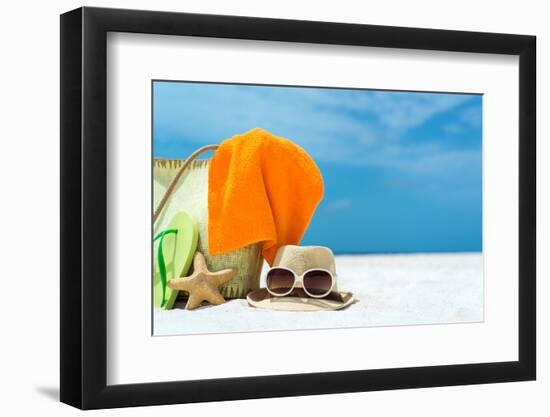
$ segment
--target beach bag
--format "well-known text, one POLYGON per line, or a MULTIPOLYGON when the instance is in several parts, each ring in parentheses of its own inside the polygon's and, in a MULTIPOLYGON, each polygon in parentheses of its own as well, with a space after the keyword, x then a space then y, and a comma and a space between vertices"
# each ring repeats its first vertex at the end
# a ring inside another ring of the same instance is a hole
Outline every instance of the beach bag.
POLYGON ((204 152, 217 149, 218 145, 208 145, 196 151, 187 160, 161 159, 153 159, 153 196, 155 212, 153 218, 154 235, 167 228, 171 219, 180 211, 184 211, 191 215, 196 220, 199 234, 197 249, 204 255, 209 270, 216 271, 228 268, 236 268, 238 272, 235 278, 220 287, 220 291, 224 298, 245 298, 249 291, 258 289, 263 261, 261 243, 256 243, 221 255, 211 256, 208 249, 208 174, 210 161, 195 159, 204 152))

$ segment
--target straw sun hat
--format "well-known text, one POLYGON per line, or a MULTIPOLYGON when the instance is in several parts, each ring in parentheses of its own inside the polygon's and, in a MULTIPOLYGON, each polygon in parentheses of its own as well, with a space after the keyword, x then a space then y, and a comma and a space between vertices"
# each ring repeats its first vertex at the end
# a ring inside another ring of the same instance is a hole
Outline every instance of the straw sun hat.
POLYGON ((338 290, 334 255, 329 248, 317 246, 304 246, 286 245, 279 247, 272 268, 279 267, 291 270, 298 276, 311 269, 324 269, 330 271, 334 278, 333 286, 329 295, 323 298, 313 298, 309 297, 298 289, 287 296, 278 297, 271 294, 264 287, 248 294, 247 301, 251 306, 259 308, 283 311, 311 311, 338 310, 347 307, 355 301, 352 292, 338 290))

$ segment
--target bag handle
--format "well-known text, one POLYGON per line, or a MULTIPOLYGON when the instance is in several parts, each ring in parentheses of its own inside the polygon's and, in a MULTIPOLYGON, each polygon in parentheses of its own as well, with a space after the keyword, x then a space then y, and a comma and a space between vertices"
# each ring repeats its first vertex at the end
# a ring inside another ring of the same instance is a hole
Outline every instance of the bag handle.
POLYGON ((186 168, 201 154, 207 151, 214 150, 218 149, 219 145, 215 144, 211 144, 200 148, 191 154, 185 161, 169 185, 167 189, 158 206, 154 212, 153 219, 153 225, 160 215, 169 198, 173 192, 181 176, 186 168))

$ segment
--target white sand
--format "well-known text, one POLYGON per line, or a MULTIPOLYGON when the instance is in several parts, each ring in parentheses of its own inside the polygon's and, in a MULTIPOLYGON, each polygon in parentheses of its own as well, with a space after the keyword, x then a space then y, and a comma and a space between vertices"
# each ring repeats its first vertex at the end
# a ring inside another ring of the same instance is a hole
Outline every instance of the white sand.
MULTIPOLYGON (((175 309, 168 311, 154 310, 154 335, 192 334, 331 328, 476 322, 483 321, 483 259, 480 253, 467 254, 360 255, 336 256, 338 284, 341 289, 353 292, 358 301, 344 310, 316 312, 279 312, 257 309, 249 306, 245 300, 231 300, 220 306, 206 305, 194 311, 186 311, 180 302, 175 309)), ((265 264, 260 286, 264 287, 266 266, 265 264)))

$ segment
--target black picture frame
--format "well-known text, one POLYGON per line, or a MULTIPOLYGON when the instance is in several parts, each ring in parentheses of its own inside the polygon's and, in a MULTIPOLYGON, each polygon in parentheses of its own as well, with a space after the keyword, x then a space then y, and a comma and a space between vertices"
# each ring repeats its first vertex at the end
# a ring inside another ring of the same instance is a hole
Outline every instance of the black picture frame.
POLYGON ((532 36, 305 21, 84 7, 61 15, 61 305, 60 393, 62 402, 84 409, 103 408, 352 392, 532 380, 536 378, 536 98, 536 38, 532 36), (344 45, 518 55, 519 59, 519 271, 519 361, 319 373, 263 376, 109 386, 106 382, 107 366, 106 260, 107 256, 107 180, 106 41, 108 32, 121 32, 344 45))

